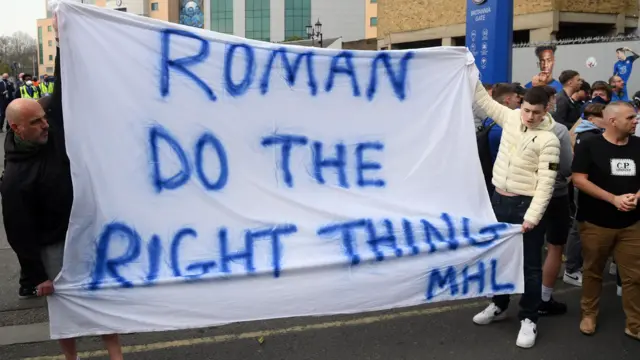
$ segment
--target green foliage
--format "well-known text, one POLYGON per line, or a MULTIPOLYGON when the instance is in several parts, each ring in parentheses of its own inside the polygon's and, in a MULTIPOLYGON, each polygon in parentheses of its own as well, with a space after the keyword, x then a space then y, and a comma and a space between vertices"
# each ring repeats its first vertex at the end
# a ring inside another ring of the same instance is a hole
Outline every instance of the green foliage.
POLYGON ((303 38, 298 36, 293 36, 288 38, 284 41, 287 42, 296 41, 307 40, 303 38))
POLYGON ((8 64, 1 62, 0 63, 0 74, 9 73, 11 72, 10 66, 8 64))

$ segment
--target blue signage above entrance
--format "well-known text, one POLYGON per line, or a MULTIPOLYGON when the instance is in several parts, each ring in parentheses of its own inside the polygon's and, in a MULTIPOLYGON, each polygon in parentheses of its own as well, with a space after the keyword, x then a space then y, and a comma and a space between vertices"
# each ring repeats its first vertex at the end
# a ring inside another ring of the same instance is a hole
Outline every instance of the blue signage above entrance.
POLYGON ((511 82, 512 64, 513 18, 513 0, 467 0, 466 31, 466 45, 474 56, 477 66, 480 71, 482 82, 493 84, 501 82, 511 82))

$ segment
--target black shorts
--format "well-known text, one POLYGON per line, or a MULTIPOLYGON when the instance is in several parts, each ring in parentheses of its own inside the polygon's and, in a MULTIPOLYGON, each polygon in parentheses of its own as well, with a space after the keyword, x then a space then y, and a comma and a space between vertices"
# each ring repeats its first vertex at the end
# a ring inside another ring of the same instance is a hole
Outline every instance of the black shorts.
POLYGON ((562 246, 566 244, 568 236, 572 223, 570 211, 570 202, 568 194, 563 196, 552 197, 544 215, 544 220, 546 228, 546 241, 552 245, 562 246))

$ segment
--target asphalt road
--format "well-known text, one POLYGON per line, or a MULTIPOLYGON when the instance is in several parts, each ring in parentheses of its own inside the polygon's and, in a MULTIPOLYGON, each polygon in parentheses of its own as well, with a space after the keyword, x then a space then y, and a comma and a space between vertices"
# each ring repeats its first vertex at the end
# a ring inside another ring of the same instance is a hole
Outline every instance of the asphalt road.
MULTIPOLYGON (((383 312, 331 317, 282 319, 229 325, 216 328, 145 334, 134 334, 122 336, 126 359, 152 360, 198 360, 205 359, 228 360, 261 360, 265 359, 298 360, 310 359, 327 360, 361 360, 370 359, 393 360, 463 359, 486 360, 611 360, 640 360, 640 342, 624 336, 624 317, 612 277, 608 277, 602 299, 598 333, 591 337, 584 336, 578 331, 579 317, 579 288, 571 288, 559 282, 556 298, 569 304, 569 313, 560 317, 540 319, 537 346, 525 351, 514 346, 520 323, 515 318, 517 310, 514 305, 510 311, 511 317, 503 322, 483 327, 473 325, 471 317, 486 305, 486 299, 437 304, 383 312)), ((47 316, 43 300, 23 301, 17 299, 17 262, 6 241, 4 231, 0 229, 0 333, 16 335, 22 344, 0 346, 0 360, 26 359, 35 360, 61 359, 57 344, 52 341, 45 341, 28 330, 29 326, 46 327, 47 316)), ((84 359, 107 359, 98 338, 86 338, 79 341, 80 356, 84 359)))
MULTIPOLYGON (((569 313, 560 317, 542 319, 539 324, 538 343, 533 349, 524 350, 516 347, 514 342, 520 325, 515 318, 516 308, 510 309, 511 319, 481 328, 473 324, 470 318, 485 304, 484 300, 443 304, 352 316, 316 318, 300 318, 227 325, 219 328, 149 334, 125 335, 123 339, 127 359, 151 360, 174 359, 193 360, 200 359, 243 360, 279 359, 288 360, 317 359, 345 359, 353 360, 376 359, 387 360, 412 359, 541 360, 600 360, 637 360, 640 355, 640 342, 624 337, 624 316, 620 307, 620 300, 615 294, 615 287, 611 281, 604 289, 598 334, 589 338, 578 332, 579 315, 578 311, 579 289, 566 289, 556 297, 571 304, 569 313)), ((33 360, 57 359, 58 349, 54 342, 13 345, 0 348, 0 358, 4 360, 29 358, 33 360)), ((106 358, 97 338, 80 341, 81 358, 106 358)))

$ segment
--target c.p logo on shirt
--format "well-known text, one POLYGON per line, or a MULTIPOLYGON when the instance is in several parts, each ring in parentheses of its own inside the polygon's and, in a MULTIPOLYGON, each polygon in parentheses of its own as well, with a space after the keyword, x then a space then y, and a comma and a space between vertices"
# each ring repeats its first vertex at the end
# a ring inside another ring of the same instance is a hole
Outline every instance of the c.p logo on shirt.
POLYGON ((611 169, 611 175, 616 176, 636 176, 636 165, 634 159, 610 159, 611 169))

